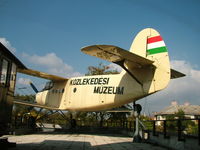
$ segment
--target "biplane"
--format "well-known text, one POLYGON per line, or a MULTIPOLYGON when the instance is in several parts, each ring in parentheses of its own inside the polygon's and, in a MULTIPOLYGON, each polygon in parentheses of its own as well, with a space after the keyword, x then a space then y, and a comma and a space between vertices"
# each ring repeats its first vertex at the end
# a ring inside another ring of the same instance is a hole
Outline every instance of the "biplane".
POLYGON ((111 45, 95 45, 84 47, 80 50, 84 53, 116 64, 123 68, 122 72, 118 74, 85 76, 69 78, 65 78, 34 70, 28 68, 18 69, 18 72, 25 74, 43 78, 51 80, 42 91, 37 92, 35 99, 37 103, 29 103, 21 101, 15 101, 15 103, 38 107, 55 110, 82 111, 93 111, 108 110, 135 101, 164 89, 168 84, 171 79, 177 78, 185 76, 184 74, 172 69, 171 70, 168 51, 164 41, 160 34, 155 29, 147 28, 138 33, 133 42, 130 48, 130 52, 119 47, 111 45))

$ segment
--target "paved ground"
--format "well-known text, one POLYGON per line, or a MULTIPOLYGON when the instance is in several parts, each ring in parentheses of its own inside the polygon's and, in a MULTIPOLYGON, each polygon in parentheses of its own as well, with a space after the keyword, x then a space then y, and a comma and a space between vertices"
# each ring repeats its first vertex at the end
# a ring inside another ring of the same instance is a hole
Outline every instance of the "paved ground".
POLYGON ((18 147, 14 148, 9 148, 9 150, 164 150, 166 149, 160 147, 149 144, 137 143, 132 143, 132 138, 128 137, 123 137, 119 135, 102 135, 82 134, 35 134, 31 135, 11 136, 8 139, 9 142, 16 142, 18 147))

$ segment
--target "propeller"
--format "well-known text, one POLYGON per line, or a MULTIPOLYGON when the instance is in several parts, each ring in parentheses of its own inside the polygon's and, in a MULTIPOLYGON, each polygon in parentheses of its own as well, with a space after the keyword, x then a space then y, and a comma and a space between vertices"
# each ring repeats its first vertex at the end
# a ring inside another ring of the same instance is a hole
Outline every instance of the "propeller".
POLYGON ((35 85, 31 82, 29 83, 32 88, 35 92, 36 93, 38 93, 39 92, 35 85))

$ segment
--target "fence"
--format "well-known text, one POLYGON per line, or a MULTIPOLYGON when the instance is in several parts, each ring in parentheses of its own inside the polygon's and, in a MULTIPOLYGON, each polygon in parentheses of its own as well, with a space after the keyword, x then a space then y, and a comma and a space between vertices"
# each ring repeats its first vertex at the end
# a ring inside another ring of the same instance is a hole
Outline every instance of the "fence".
MULTIPOLYGON (((176 136, 178 141, 183 141, 187 140, 187 138, 191 137, 197 139, 198 139, 198 145, 200 145, 200 119, 177 119, 173 120, 146 120, 142 121, 146 128, 144 130, 147 132, 152 133, 152 136, 158 136, 159 134, 163 134, 163 137, 166 139, 170 138, 170 136, 176 136)), ((102 128, 103 130, 110 129, 117 129, 114 131, 124 131, 133 132, 135 128, 135 124, 134 121, 129 121, 117 120, 119 121, 113 120, 115 121, 110 120, 97 122, 98 121, 93 121, 77 120, 76 123, 77 128, 81 128, 84 130, 85 127, 88 127, 92 129, 98 128, 98 129, 102 128)), ((62 126, 66 126, 66 124, 64 125, 62 126)))
POLYGON ((164 136, 164 138, 170 138, 171 135, 176 135, 179 142, 180 141, 184 141, 189 137, 197 138, 198 139, 198 143, 200 146, 200 119, 177 119, 173 120, 153 120, 148 122, 152 122, 153 126, 152 132, 153 134, 153 136, 158 136, 159 133, 162 133, 164 136), (159 125, 156 124, 159 122, 161 122, 161 124, 159 125))
MULTIPOLYGON (((142 121, 143 123, 146 127, 144 130, 147 132, 152 132, 153 137, 154 136, 158 136, 159 134, 163 134, 164 138, 170 138, 170 136, 177 136, 178 141, 184 141, 188 138, 186 137, 191 137, 197 139, 198 139, 198 143, 200 146, 200 119, 176 119, 174 120, 148 120, 142 121)), ((133 132, 135 128, 135 124, 134 121, 103 121, 102 123, 98 122, 87 121, 83 121, 79 120, 81 121, 77 121, 77 126, 80 127, 93 127, 91 128, 97 127, 111 129, 115 128, 116 129, 120 130, 124 130, 128 131, 133 132)))

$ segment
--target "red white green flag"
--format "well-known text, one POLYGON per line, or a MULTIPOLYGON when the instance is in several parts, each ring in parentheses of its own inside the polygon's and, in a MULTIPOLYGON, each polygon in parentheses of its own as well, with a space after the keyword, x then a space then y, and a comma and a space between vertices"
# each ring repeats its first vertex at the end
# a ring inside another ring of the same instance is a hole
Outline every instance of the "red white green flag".
POLYGON ((167 52, 167 49, 165 44, 161 36, 159 35, 160 36, 151 37, 147 38, 147 55, 157 54, 158 53, 167 52))

